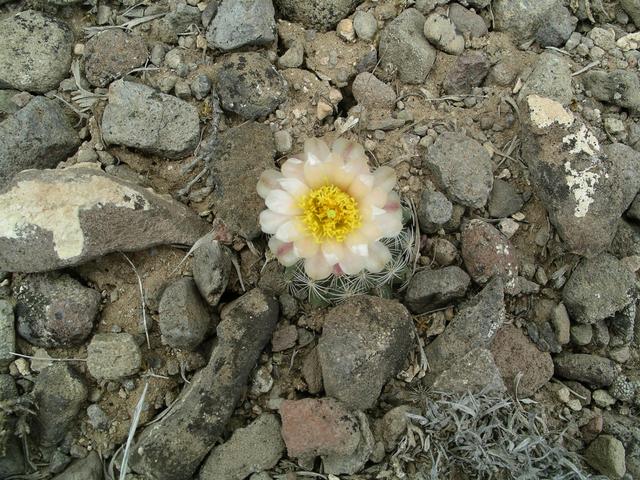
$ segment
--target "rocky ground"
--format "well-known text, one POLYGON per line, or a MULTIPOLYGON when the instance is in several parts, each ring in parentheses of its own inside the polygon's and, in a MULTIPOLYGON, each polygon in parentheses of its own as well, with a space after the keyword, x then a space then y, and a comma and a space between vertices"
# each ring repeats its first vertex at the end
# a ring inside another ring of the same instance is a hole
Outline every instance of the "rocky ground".
POLYGON ((323 0, 190 0, 148 1, 0 0, 0 479, 112 479, 199 480, 338 479, 640 478, 640 322, 636 325, 640 252, 640 83, 640 0, 323 0), (254 187, 261 172, 301 150, 305 138, 342 136, 362 143, 372 164, 394 167, 402 196, 414 207, 420 234, 407 266, 410 275, 388 297, 358 296, 324 307, 291 289, 284 269, 269 255, 256 218, 264 206, 254 187))

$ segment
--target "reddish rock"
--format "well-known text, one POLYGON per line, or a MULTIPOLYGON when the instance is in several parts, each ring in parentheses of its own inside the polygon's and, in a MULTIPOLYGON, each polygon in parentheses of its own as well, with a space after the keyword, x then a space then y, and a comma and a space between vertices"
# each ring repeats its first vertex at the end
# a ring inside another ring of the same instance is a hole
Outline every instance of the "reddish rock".
POLYGON ((360 432, 356 417, 351 413, 338 401, 328 397, 321 399, 306 399, 293 401, 289 400, 283 402, 280 408, 280 413, 282 421, 282 436, 285 442, 289 456, 307 458, 322 455, 351 455, 356 449, 360 439, 360 432))
POLYGON ((519 328, 512 325, 505 325, 497 333, 490 348, 497 366, 508 389, 514 393, 516 375, 521 372, 523 375, 518 385, 518 395, 525 397, 531 396, 539 389, 550 380, 554 372, 554 365, 549 353, 540 351, 522 332, 519 328))
POLYGON ((467 51, 459 57, 454 65, 448 72, 443 84, 443 88, 447 94, 459 94, 470 93, 473 87, 479 86, 484 80, 488 74, 491 65, 485 53, 478 51, 467 51))
POLYGON ((467 271, 474 281, 480 284, 484 284, 495 275, 501 276, 507 289, 514 286, 518 271, 518 263, 515 250, 508 238, 491 225, 481 220, 473 219, 464 226, 462 232, 462 239, 461 252, 467 271))
POLYGON ((297 329, 295 325, 286 325, 276 330, 273 335, 272 340, 272 352, 279 352, 293 347, 296 343, 298 335, 297 329))

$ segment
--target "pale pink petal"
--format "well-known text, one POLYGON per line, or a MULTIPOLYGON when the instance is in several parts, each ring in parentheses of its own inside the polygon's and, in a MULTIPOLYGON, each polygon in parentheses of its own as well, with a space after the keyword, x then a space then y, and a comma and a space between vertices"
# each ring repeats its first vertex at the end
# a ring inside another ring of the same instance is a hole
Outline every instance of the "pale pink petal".
POLYGON ((386 166, 380 166, 373 174, 375 179, 374 184, 374 188, 379 188, 387 192, 390 192, 396 184, 396 173, 394 169, 390 167, 386 166))
POLYGON ((383 207, 386 212, 391 213, 401 212, 402 211, 401 207, 401 203, 399 195, 395 192, 390 192, 388 195, 387 201, 383 207))
POLYGON ((326 241, 321 244, 322 255, 323 254, 326 260, 330 265, 334 265, 337 263, 339 263, 346 253, 345 247, 343 243, 334 241, 326 241))
POLYGON ((341 138, 337 138, 332 145, 332 153, 336 156, 340 156, 344 161, 346 163, 356 160, 360 163, 364 158, 364 162, 366 165, 367 158, 363 147, 358 143, 341 138))
POLYGON ((359 273, 365 268, 367 260, 366 261, 367 255, 360 255, 350 252, 348 252, 341 260, 339 265, 343 272, 349 275, 354 275, 359 273))
POLYGON ((367 196, 367 200, 373 205, 380 208, 384 207, 388 201, 388 197, 389 193, 385 189, 375 186, 367 196))
POLYGON ((317 138, 311 138, 304 141, 304 152, 306 156, 306 162, 315 164, 329 161, 331 153, 325 141, 317 138))
POLYGON ((366 269, 373 273, 377 273, 383 270, 386 265, 391 261, 391 254, 387 246, 377 241, 369 244, 369 253, 366 258, 366 269))
POLYGON ((278 239, 284 242, 293 242, 303 237, 304 235, 303 227, 300 222, 298 218, 293 218, 283 223, 278 229, 275 235, 278 239))
POLYGON ((294 243, 294 247, 297 255, 303 258, 308 258, 313 256, 319 251, 320 245, 312 236, 308 235, 298 239, 294 243))
POLYGON ((279 240, 275 237, 271 237, 269 240, 269 247, 272 253, 276 256, 278 260, 283 266, 288 267, 294 265, 299 259, 294 250, 293 243, 286 243, 279 240))
POLYGON ((332 272, 332 265, 329 265, 325 259, 324 255, 319 251, 317 254, 305 260, 304 265, 305 271, 310 278, 314 280, 320 280, 329 276, 332 272))
POLYGON ((275 234, 279 227, 284 223, 292 217, 276 213, 268 209, 261 211, 259 217, 259 221, 261 229, 264 233, 271 234, 275 234))
POLYGON ((284 177, 280 179, 279 183, 282 189, 292 195, 296 200, 303 196, 307 194, 310 190, 308 186, 303 182, 296 178, 288 178, 284 177))
POLYGON ((294 157, 289 158, 283 163, 281 167, 281 171, 282 175, 286 178, 295 178, 299 180, 304 182, 304 161, 300 158, 294 157))
POLYGON ((356 176, 348 188, 348 193, 357 200, 366 200, 367 196, 371 191, 373 187, 374 179, 373 175, 369 174, 361 174, 356 176))
POLYGON ((267 207, 277 213, 288 215, 297 215, 302 212, 294 198, 288 193, 282 190, 272 190, 267 196, 265 200, 267 207))
POLYGON ((264 171, 260 176, 259 180, 257 184, 257 191, 261 198, 265 199, 272 190, 280 188, 278 182, 282 177, 281 173, 273 169, 269 169, 264 171))
POLYGON ((394 213, 385 213, 381 215, 374 217, 374 221, 380 230, 381 238, 394 237, 398 235, 401 231, 403 226, 402 223, 402 211, 398 211, 394 213))

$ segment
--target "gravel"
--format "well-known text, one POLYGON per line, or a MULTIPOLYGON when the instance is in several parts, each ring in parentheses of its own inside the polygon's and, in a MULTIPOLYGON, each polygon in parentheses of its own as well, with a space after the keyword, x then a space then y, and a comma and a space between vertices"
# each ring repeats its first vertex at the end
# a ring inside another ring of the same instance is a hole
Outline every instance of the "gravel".
POLYGON ((148 51, 145 41, 141 36, 118 29, 104 31, 88 40, 84 48, 83 58, 86 78, 93 86, 105 87, 114 80, 124 76, 134 69, 144 65, 148 57, 148 51))
POLYGON ((6 299, 0 299, 0 372, 6 370, 11 362, 15 359, 11 352, 16 352, 15 320, 14 316, 13 307, 6 299))
POLYGON ((267 45, 275 41, 276 35, 275 13, 272 0, 223 0, 218 7, 217 14, 208 28, 206 37, 210 45, 224 51, 229 51, 243 47, 267 45))
POLYGON ((456 26, 451 19, 442 15, 434 13, 428 16, 424 25, 424 34, 427 40, 439 50, 452 55, 460 55, 464 50, 465 43, 462 35, 457 31, 456 26))
POLYGON ((617 375, 617 371, 615 363, 608 359, 596 355, 588 354, 563 353, 554 357, 555 374, 563 378, 574 380, 594 386, 599 387, 605 387, 611 385, 617 375))
POLYGON ((127 333, 99 333, 93 337, 87 348, 87 366, 90 374, 99 381, 106 380, 118 380, 122 378, 134 375, 141 368, 142 362, 142 356, 140 348, 131 334, 127 333))
POLYGON ((456 266, 450 266, 437 270, 423 270, 418 272, 414 275, 409 283, 405 299, 405 303, 410 310, 414 313, 420 314, 453 303, 464 296, 470 284, 471 280, 468 274, 463 270, 456 266))

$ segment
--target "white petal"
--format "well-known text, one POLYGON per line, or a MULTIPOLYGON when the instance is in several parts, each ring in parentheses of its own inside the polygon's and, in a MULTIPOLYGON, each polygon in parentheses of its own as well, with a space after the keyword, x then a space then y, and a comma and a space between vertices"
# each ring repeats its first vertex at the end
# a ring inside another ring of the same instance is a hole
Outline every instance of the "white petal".
POLYGON ((321 252, 319 252, 315 255, 305 260, 304 265, 305 271, 310 278, 315 280, 319 280, 325 278, 331 274, 332 270, 332 265, 328 264, 321 252))
POLYGON ((304 181, 304 173, 303 169, 304 165, 304 161, 302 159, 295 157, 291 157, 282 164, 281 168, 281 172, 284 177, 289 178, 295 178, 301 181, 304 181))
POLYGON ((379 208, 383 207, 387 204, 388 200, 388 192, 382 188, 375 186, 374 187, 367 196, 367 200, 373 205, 379 208))
POLYGON ((279 240, 275 237, 271 237, 269 240, 269 247, 272 252, 277 258, 280 263, 286 267, 294 265, 299 259, 299 258, 294 251, 293 243, 286 243, 279 240))
POLYGON ((294 242, 294 248, 297 255, 303 258, 308 258, 314 256, 318 251, 320 247, 318 241, 317 243, 312 236, 308 235, 299 239, 294 242))
POLYGON ((367 256, 360 255, 350 252, 348 252, 342 259, 339 265, 343 272, 349 275, 354 275, 359 273, 365 268, 367 260, 367 256))
POLYGON ((374 237, 368 237, 365 232, 360 229, 352 233, 345 239, 345 244, 349 251, 360 256, 364 256, 368 254, 368 244, 372 241, 378 239, 374 237))
POLYGON ((301 213, 301 210, 294 198, 288 193, 282 190, 272 190, 265 199, 265 203, 269 209, 273 210, 274 212, 286 215, 297 215, 301 213))
POLYGON ((291 218, 290 216, 276 213, 270 210, 266 209, 261 212, 259 216, 259 221, 261 229, 264 233, 271 234, 275 234, 279 227, 285 222, 291 218))
POLYGON ((278 239, 284 242, 293 242, 303 237, 304 235, 300 222, 296 217, 282 224, 278 229, 275 235, 278 239))
POLYGON ((326 162, 330 159, 330 152, 329 148, 326 143, 322 140, 317 138, 311 138, 304 141, 304 152, 306 156, 306 163, 310 163, 315 164, 326 162))
POLYGON ((395 213, 399 211, 402 215, 401 203, 399 195, 395 192, 390 192, 388 195, 387 201, 384 206, 384 210, 389 213, 395 213))
POLYGON ((337 138, 332 145, 332 153, 336 156, 341 156, 345 163, 348 163, 355 160, 359 163, 364 159, 365 165, 367 158, 364 149, 359 143, 347 140, 343 138, 337 138))
POLYGON ((321 249, 325 259, 330 265, 334 265, 340 262, 346 253, 345 247, 342 243, 333 241, 328 241, 321 244, 321 249))
POLYGON ((348 188, 348 193, 357 200, 364 200, 371 191, 373 186, 374 180, 373 175, 369 174, 361 174, 356 176, 348 188))
POLYGON ((296 199, 298 199, 308 193, 310 189, 305 183, 300 180, 296 178, 290 178, 282 177, 279 182, 281 188, 290 194, 296 199))
POLYGON ((375 219, 376 224, 380 230, 381 237, 396 237, 401 231, 403 226, 402 223, 402 211, 398 211, 394 213, 385 213, 385 214, 376 216, 375 219))
POLYGON ((369 254, 366 258, 366 267, 370 272, 375 273, 381 272, 391 259, 391 254, 388 248, 380 242, 376 241, 369 245, 369 254))
POLYGON ((280 188, 278 182, 282 177, 281 173, 273 169, 269 169, 264 171, 260 176, 259 180, 257 184, 257 191, 261 198, 265 199, 272 190, 280 188))
POLYGON ((386 166, 380 166, 373 174, 375 179, 374 184, 375 188, 379 188, 383 190, 388 193, 392 190, 396 183, 396 173, 394 169, 390 167, 386 166))

